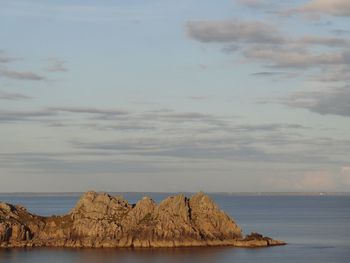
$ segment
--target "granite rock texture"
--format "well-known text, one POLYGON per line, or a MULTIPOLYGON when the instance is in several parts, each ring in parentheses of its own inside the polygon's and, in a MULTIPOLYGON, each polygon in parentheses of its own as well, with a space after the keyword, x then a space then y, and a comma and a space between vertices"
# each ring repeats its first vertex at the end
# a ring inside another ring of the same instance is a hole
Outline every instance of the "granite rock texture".
POLYGON ((264 247, 286 244, 282 241, 277 241, 256 233, 244 237, 241 230, 232 219, 217 206, 210 197, 201 192, 188 198, 181 194, 169 197, 157 204, 150 198, 144 197, 135 204, 130 204, 120 196, 112 196, 107 194, 90 191, 84 194, 70 213, 62 216, 56 216, 44 217, 32 214, 23 207, 0 203, 0 247, 6 248, 11 247, 92 247, 96 248, 105 247, 177 247, 200 246, 226 246, 249 247, 264 247))

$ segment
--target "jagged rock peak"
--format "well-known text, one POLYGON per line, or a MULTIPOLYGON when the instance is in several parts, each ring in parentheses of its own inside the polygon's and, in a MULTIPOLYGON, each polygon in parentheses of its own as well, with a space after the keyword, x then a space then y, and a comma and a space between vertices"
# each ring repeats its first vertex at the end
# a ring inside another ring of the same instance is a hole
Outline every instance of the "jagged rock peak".
POLYGON ((218 207, 214 201, 206 194, 203 192, 199 192, 191 196, 190 201, 191 206, 198 206, 202 208, 203 209, 207 209, 214 210, 218 209, 218 207))
POLYGON ((72 211, 73 213, 80 210, 84 210, 87 212, 91 210, 101 212, 99 213, 104 213, 106 212, 105 208, 130 208, 130 206, 127 201, 120 196, 112 196, 106 193, 98 193, 93 191, 89 191, 82 195, 82 196, 77 203, 75 207, 72 211))

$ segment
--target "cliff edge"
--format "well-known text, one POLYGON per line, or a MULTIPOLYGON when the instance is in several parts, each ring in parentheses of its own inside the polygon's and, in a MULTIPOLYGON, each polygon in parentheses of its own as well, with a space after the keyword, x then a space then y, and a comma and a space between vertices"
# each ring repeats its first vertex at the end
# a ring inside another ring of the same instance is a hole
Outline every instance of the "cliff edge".
POLYGON ((84 194, 70 213, 60 216, 43 217, 29 213, 24 207, 0 203, 0 247, 6 248, 13 247, 107 247, 166 247, 211 246, 262 247, 278 245, 284 245, 284 241, 279 241, 254 233, 244 237, 242 231, 230 217, 220 210, 210 197, 200 192, 187 199, 183 194, 168 197, 158 204, 148 197, 144 197, 135 204, 130 204, 120 196, 113 196, 103 193, 97 193, 92 191, 84 194))

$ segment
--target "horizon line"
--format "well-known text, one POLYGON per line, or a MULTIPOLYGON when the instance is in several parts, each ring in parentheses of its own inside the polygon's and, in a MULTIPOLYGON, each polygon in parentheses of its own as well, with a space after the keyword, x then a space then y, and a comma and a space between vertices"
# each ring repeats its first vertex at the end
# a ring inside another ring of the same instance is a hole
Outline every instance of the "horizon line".
MULTIPOLYGON (((229 195, 281 195, 296 195, 294 196, 301 195, 319 196, 326 195, 350 195, 350 191, 299 191, 266 191, 261 192, 251 191, 237 192, 217 191, 94 191, 99 193, 116 194, 124 193, 125 194, 173 194, 186 193, 190 194, 200 192, 204 192, 208 194, 229 195)), ((22 194, 31 195, 76 195, 85 193, 89 191, 93 191, 95 190, 90 190, 86 191, 74 191, 52 192, 44 192, 24 191, 4 192, 0 192, 0 195, 18 195, 22 194)))

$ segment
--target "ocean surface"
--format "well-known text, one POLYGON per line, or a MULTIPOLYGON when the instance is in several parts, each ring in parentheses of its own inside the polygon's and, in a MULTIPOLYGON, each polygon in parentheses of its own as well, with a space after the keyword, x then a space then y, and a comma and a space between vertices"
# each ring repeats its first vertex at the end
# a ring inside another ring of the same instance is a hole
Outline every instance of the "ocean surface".
MULTIPOLYGON (((23 249, 0 249, 0 262, 9 263, 19 262, 24 263, 56 263, 71 262, 92 263, 99 262, 103 263, 122 262, 133 263, 142 262, 146 263, 198 262, 203 263, 238 262, 289 262, 293 263, 308 262, 326 263, 339 262, 345 263, 350 262, 350 196, 243 196, 219 194, 210 195, 243 229, 244 233, 257 232, 288 242, 287 246, 250 249, 228 247, 208 248, 147 249, 53 249, 45 248, 23 249)), ((80 194, 48 195, 22 194, 0 194, 0 201, 16 204, 21 204, 25 206, 32 212, 42 215, 63 214, 68 212, 75 204, 80 194)), ((131 203, 135 202, 145 194, 139 193, 124 193, 123 196, 131 203)), ((148 193, 154 200, 158 201, 171 194, 162 194, 148 193)))

